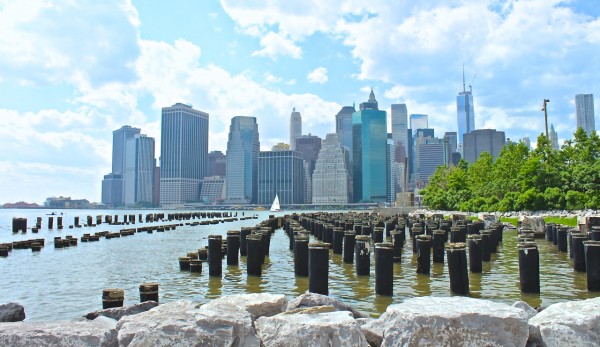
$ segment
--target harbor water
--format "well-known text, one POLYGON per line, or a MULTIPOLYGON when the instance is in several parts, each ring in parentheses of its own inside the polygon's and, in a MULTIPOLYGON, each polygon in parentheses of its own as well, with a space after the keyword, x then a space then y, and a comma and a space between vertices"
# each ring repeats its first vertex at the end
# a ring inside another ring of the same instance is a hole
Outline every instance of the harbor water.
MULTIPOLYGON (((27 210, 0 209, 0 243, 41 238, 45 239, 45 245, 39 253, 28 249, 13 249, 7 257, 0 257, 0 303, 18 302, 25 306, 27 321, 39 321, 73 319, 102 308, 102 290, 108 288, 122 288, 125 292, 125 306, 139 302, 139 285, 148 282, 159 283, 160 303, 183 299, 205 302, 223 295, 264 292, 284 294, 291 298, 306 292, 308 288, 308 277, 295 277, 293 255, 289 248, 289 240, 283 229, 276 230, 271 240, 270 253, 266 260, 261 277, 246 276, 246 257, 240 257, 239 266, 228 266, 223 258, 223 278, 208 277, 208 265, 199 273, 179 270, 178 258, 208 245, 208 235, 222 235, 224 240, 228 230, 239 230, 245 226, 254 226, 274 213, 266 211, 226 211, 238 216, 254 216, 258 218, 208 225, 186 225, 186 221, 139 223, 132 225, 109 225, 105 223, 90 227, 70 228, 77 216, 84 225, 88 216, 109 215, 118 215, 120 220, 126 215, 185 212, 192 211, 149 210, 55 210, 53 230, 47 228, 48 213, 54 211, 41 209, 27 210), (92 234, 103 231, 115 232, 129 228, 174 224, 182 224, 174 230, 153 233, 139 232, 132 236, 110 239, 102 238, 97 242, 79 242, 77 246, 54 249, 54 237, 71 235, 79 240, 84 233, 92 234), (28 232, 12 233, 12 217, 23 217, 28 219, 28 232), (35 235, 31 230, 38 217, 42 217, 42 228, 35 235), (56 217, 62 217, 64 229, 56 229, 56 217)), ((592 298, 600 294, 587 291, 585 272, 574 272, 568 253, 559 253, 551 243, 543 239, 536 239, 540 254, 540 294, 522 294, 520 290, 516 230, 504 232, 503 242, 490 262, 484 262, 482 274, 469 273, 470 293, 472 297, 483 298, 510 304, 522 299, 535 307, 545 307, 551 304, 568 300, 592 298)), ((451 296, 447 265, 432 263, 429 275, 417 274, 417 260, 410 241, 403 248, 402 263, 394 263, 393 296, 379 296, 375 294, 374 254, 371 254, 371 276, 356 276, 353 264, 343 263, 341 255, 329 253, 329 295, 373 316, 381 315, 389 304, 401 302, 405 298, 419 296, 451 296)), ((281 217, 294 211, 285 211, 274 214, 281 217)))

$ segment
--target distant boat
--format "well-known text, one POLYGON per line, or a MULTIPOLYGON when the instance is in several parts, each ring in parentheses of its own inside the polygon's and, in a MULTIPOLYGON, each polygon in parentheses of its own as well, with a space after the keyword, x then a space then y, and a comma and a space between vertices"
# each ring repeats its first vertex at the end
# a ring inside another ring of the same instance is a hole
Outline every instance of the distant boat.
POLYGON ((281 209, 278 196, 277 193, 274 199, 274 200, 270 209, 271 212, 276 212, 281 211, 281 209))
POLYGON ((53 213, 48 213, 45 215, 57 215, 57 213, 55 212, 51 212, 53 213))

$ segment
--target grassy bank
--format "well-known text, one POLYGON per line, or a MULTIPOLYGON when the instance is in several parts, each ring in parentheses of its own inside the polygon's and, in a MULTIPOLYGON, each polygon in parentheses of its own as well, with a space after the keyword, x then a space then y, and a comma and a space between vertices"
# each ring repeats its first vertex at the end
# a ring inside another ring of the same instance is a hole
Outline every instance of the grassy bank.
POLYGON ((577 227, 577 217, 556 217, 553 216, 549 217, 545 217, 544 219, 545 223, 552 223, 565 225, 573 227, 577 227))

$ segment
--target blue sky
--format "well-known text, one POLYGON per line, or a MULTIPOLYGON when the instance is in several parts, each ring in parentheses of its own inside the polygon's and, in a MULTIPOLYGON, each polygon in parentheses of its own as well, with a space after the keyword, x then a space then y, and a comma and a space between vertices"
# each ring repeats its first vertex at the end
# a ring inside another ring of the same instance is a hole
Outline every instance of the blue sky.
POLYGON ((303 114, 303 132, 321 136, 334 131, 334 116, 341 106, 365 101, 372 86, 381 108, 389 111, 390 103, 406 102, 409 113, 428 113, 430 126, 441 136, 445 131, 456 131, 456 95, 462 88, 462 67, 464 63, 467 83, 473 83, 476 127, 503 130, 511 140, 528 136, 533 141, 544 130, 541 100, 549 98, 549 118, 564 141, 575 131, 574 94, 584 93, 600 94, 600 5, 597 0, 531 0, 361 1, 357 0, 339 1, 314 0, 294 1, 260 0, 152 1, 118 0, 94 1, 0 0, 0 166, 0 203, 22 200, 41 203, 48 197, 60 195, 99 201, 102 176, 110 171, 112 131, 126 124, 136 126, 159 142, 161 108, 182 101, 210 114, 210 150, 225 150, 230 117, 247 114, 258 118, 262 150, 288 139, 288 120, 293 106, 303 114))

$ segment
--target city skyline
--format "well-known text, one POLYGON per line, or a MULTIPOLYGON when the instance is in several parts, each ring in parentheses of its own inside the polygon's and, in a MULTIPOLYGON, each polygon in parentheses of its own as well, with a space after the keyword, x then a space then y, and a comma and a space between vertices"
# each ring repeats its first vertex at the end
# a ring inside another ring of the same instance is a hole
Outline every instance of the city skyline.
POLYGON ((316 1, 297 8, 284 1, 261 4, 227 0, 192 3, 160 3, 117 0, 85 5, 77 2, 0 2, 0 52, 0 116, 5 122, 0 135, 0 202, 41 202, 50 196, 69 196, 99 201, 102 176, 111 171, 111 132, 125 124, 141 129, 160 146, 160 110, 181 101, 211 115, 209 149, 225 152, 230 119, 239 115, 256 117, 261 137, 261 150, 268 150, 276 143, 289 141, 288 120, 293 107, 303 115, 303 133, 322 137, 335 131, 335 116, 342 107, 360 103, 372 87, 378 97, 379 108, 389 113, 391 104, 406 104, 408 114, 428 114, 430 126, 439 134, 456 130, 456 93, 462 89, 462 67, 464 63, 466 83, 472 84, 476 112, 475 127, 502 130, 512 141, 528 136, 533 142, 544 129, 541 102, 548 97, 548 124, 553 124, 561 142, 571 137, 576 127, 574 95, 582 94, 600 95, 598 60, 600 52, 600 9, 591 1, 489 1, 473 2, 453 0, 422 3, 377 1, 344 3, 316 1))

